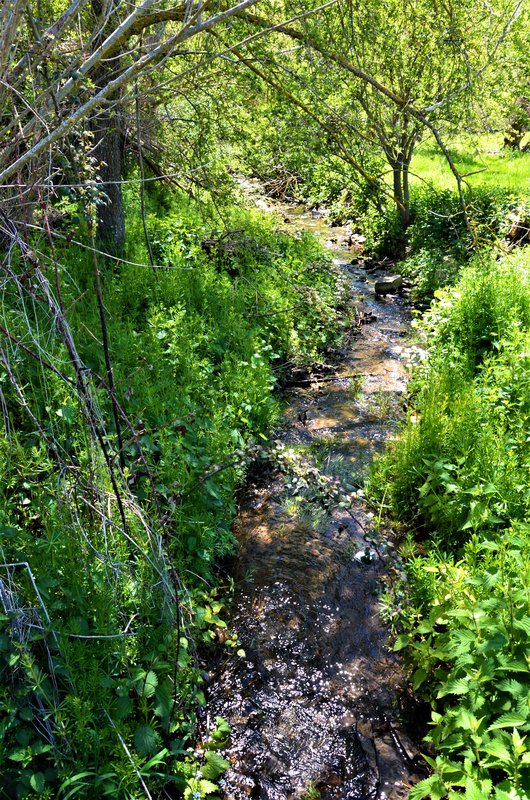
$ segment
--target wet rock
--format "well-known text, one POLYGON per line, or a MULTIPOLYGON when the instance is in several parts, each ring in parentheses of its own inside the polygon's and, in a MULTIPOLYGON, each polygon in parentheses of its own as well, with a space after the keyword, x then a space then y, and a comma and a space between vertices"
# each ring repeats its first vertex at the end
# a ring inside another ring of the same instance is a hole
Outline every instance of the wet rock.
POLYGON ((377 319, 376 315, 370 312, 366 313, 363 313, 359 320, 360 325, 370 324, 377 321, 377 319))
POLYGON ((401 275, 387 275, 375 282, 374 290, 376 295, 384 295, 397 292, 403 285, 403 279, 401 275))
POLYGON ((365 547, 357 552, 354 556, 355 561, 358 563, 367 565, 373 562, 377 559, 377 553, 373 550, 368 547, 365 547))

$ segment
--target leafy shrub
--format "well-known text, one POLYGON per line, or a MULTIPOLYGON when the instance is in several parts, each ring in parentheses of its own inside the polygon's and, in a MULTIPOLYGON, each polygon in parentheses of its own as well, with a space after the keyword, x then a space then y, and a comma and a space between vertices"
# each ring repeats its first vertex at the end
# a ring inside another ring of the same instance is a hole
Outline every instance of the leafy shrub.
POLYGON ((530 455, 530 292, 527 251, 500 258, 482 256, 463 269, 456 286, 437 292, 435 301, 418 325, 427 354, 413 377, 411 396, 414 406, 410 421, 385 456, 377 462, 370 483, 372 492, 389 497, 392 512, 424 535, 423 554, 414 553, 414 545, 408 542, 407 583, 394 592, 395 608, 386 614, 402 625, 395 649, 406 648, 414 665, 413 684, 432 703, 431 742, 436 757, 426 757, 433 774, 411 790, 412 800, 466 797, 525 800, 530 790, 530 753, 528 749, 530 673, 526 646, 530 629, 530 531, 528 524, 530 501, 527 472, 530 455))
MULTIPOLYGON (((430 697, 433 709, 430 733, 427 738, 437 753, 435 758, 426 758, 434 773, 412 789, 410 799, 457 797, 462 790, 467 798, 525 798, 530 788, 530 751, 526 734, 530 729, 530 669, 527 656, 527 643, 530 630, 530 532, 526 524, 521 523, 492 537, 471 537, 460 560, 419 557, 416 572, 422 569, 437 579, 430 587, 432 595, 420 621, 412 624, 409 632, 397 638, 396 650, 406 646, 416 667, 413 677, 414 686, 430 697)), ((421 586, 421 603, 426 600, 421 586)), ((412 585, 413 595, 419 586, 412 585)))
MULTIPOLYGON (((13 339, 24 341, 30 324, 32 345, 62 372, 46 369, 20 347, 13 355, 25 401, 3 370, 0 375, 7 426, 0 438, 0 592, 6 613, 0 618, 0 750, 2 757, 2 791, 11 797, 135 798, 143 796, 142 781, 154 792, 209 795, 217 792, 215 781, 227 765, 214 751, 227 726, 221 721, 200 761, 193 751, 198 706, 204 703, 203 678, 197 666, 197 648, 211 645, 214 629, 225 626, 216 588, 218 560, 231 550, 235 491, 244 477, 246 448, 266 436, 278 419, 279 404, 272 394, 287 363, 309 363, 337 342, 349 317, 341 306, 345 296, 339 274, 311 237, 288 237, 254 214, 226 208, 227 236, 216 231, 219 220, 177 194, 149 218, 157 267, 100 264, 111 360, 118 403, 124 412, 121 448, 112 419, 98 308, 92 289, 91 264, 81 249, 70 245, 61 252, 62 300, 91 393, 95 421, 86 426, 86 409, 70 385, 76 378, 47 311, 23 302, 17 293, 3 298, 13 339), (203 241, 214 237, 231 245, 208 253, 203 241)), ((147 259, 132 202, 128 260, 141 263, 147 259)))
POLYGON ((437 364, 455 360, 465 363, 473 373, 483 360, 486 354, 497 348, 503 339, 509 337, 514 329, 527 329, 530 325, 530 280, 527 267, 528 255, 523 251, 512 256, 498 260, 491 254, 477 256, 469 267, 463 270, 457 285, 453 288, 442 290, 436 294, 436 301, 423 318, 419 325, 432 357, 437 364))
POLYGON ((527 446, 519 432, 525 429, 528 392, 526 351, 528 346, 530 323, 530 290, 525 253, 498 261, 492 257, 465 268, 456 287, 438 292, 435 303, 417 325, 426 346, 426 360, 418 369, 411 386, 415 406, 413 419, 397 442, 376 465, 372 486, 391 480, 390 496, 393 510, 400 518, 425 527, 434 527, 438 537, 453 545, 465 540, 468 531, 504 524, 510 520, 523 518, 528 508, 528 498, 521 486, 521 472, 528 456, 527 446))
POLYGON ((411 192, 410 214, 411 222, 406 232, 402 229, 399 217, 392 204, 387 202, 380 211, 372 208, 362 215, 359 226, 367 238, 366 249, 376 257, 398 258, 398 270, 413 283, 413 300, 420 305, 428 304, 439 288, 452 284, 458 277, 460 269, 482 248, 500 240, 507 234, 510 226, 510 217, 518 209, 524 208, 524 202, 502 189, 477 188, 466 195, 467 218, 457 192, 448 190, 437 191, 431 188, 414 186, 411 192))

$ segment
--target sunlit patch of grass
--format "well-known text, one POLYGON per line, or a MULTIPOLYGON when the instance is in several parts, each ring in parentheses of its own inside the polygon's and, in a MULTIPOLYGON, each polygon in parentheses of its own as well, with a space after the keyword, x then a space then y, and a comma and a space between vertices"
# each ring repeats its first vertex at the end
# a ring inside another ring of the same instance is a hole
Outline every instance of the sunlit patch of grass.
MULTIPOLYGON (((466 179, 471 187, 503 188, 518 195, 527 196, 530 192, 530 153, 516 152, 503 149, 502 134, 490 134, 472 138, 461 137, 450 144, 449 152, 461 174, 474 173, 466 179)), ((426 183, 438 189, 455 189, 455 179, 444 156, 434 141, 430 139, 421 144, 417 149, 411 165, 411 182, 415 184, 426 183)))

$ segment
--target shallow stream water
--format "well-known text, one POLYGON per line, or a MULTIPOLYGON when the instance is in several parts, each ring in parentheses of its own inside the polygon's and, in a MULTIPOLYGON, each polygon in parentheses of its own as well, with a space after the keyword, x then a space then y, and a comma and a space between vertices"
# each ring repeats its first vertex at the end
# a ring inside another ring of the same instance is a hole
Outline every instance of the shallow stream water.
MULTIPOLYGON (((211 670, 207 718, 224 717, 233 728, 230 742, 223 752, 232 765, 223 779, 226 800, 306 798, 384 798, 400 800, 419 776, 416 740, 419 733, 416 709, 379 612, 380 580, 396 563, 391 534, 375 530, 375 520, 360 501, 350 510, 335 506, 323 524, 313 525, 310 518, 294 513, 285 499, 285 479, 271 474, 248 488, 236 524, 238 551, 234 574, 237 587, 229 627, 239 637, 245 658, 226 653, 211 670)), ((333 372, 290 392, 282 444, 320 448, 331 471, 338 465, 354 484, 360 482, 370 461, 396 429, 402 410, 407 379, 405 363, 410 316, 406 299, 396 294, 376 299, 373 286, 380 273, 370 274, 363 263, 360 243, 343 229, 330 229, 318 215, 284 207, 285 225, 298 230, 313 230, 333 251, 334 257, 349 277, 359 318, 364 322, 333 372)))

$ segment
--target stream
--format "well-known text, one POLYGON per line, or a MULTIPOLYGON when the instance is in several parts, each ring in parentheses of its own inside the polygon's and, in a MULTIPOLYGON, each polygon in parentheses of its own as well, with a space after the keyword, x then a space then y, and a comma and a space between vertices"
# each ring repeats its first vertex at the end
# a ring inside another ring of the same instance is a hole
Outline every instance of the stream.
MULTIPOLYGON (((238 548, 234 571, 236 590, 228 629, 238 636, 245 657, 222 651, 218 664, 211 667, 208 696, 208 723, 221 715, 233 728, 229 744, 222 752, 231 765, 223 781, 226 800, 304 798, 308 800, 384 798, 396 800, 407 797, 411 785, 424 775, 416 741, 422 735, 422 722, 397 656, 392 652, 388 631, 381 619, 378 595, 384 575, 399 565, 390 531, 382 529, 359 497, 349 510, 334 504, 324 512, 315 499, 313 512, 303 513, 289 501, 285 476, 265 471, 246 490, 235 526, 238 548)), ((362 243, 341 227, 330 229, 318 214, 286 206, 280 210, 289 229, 314 231, 332 250, 334 259, 351 281, 353 299, 362 325, 331 374, 311 376, 304 386, 289 391, 284 430, 278 437, 283 450, 302 447, 318 457, 319 469, 340 481, 359 486, 373 456, 395 431, 403 412, 410 313, 406 298, 394 293, 377 299, 373 284, 385 273, 362 262, 362 243)))

